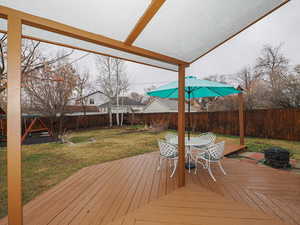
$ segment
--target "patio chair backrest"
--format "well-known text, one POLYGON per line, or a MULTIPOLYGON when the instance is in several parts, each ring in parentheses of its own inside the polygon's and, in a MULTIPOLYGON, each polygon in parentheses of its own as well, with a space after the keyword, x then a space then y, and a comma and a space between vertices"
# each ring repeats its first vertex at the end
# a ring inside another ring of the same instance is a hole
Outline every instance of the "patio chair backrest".
POLYGON ((223 141, 218 143, 217 143, 209 146, 207 152, 209 154, 209 158, 212 160, 216 161, 222 159, 224 154, 224 152, 225 142, 223 141))
POLYGON ((162 156, 169 157, 176 157, 178 155, 178 151, 176 146, 166 142, 167 141, 159 140, 158 141, 158 142, 160 153, 162 156))
POLYGON ((177 138, 177 135, 170 133, 169 133, 165 135, 165 138, 167 142, 171 142, 169 141, 175 138, 177 138))
POLYGON ((200 134, 200 139, 202 139, 206 141, 210 144, 214 144, 216 139, 216 135, 211 132, 207 132, 207 133, 200 134))

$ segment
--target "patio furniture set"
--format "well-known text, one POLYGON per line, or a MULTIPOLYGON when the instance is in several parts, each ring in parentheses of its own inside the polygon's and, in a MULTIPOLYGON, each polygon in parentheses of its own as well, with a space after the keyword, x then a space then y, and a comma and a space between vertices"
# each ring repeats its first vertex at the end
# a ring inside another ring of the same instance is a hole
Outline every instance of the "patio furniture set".
MULTIPOLYGON (((205 169, 207 169, 212 179, 216 181, 211 169, 211 163, 217 163, 225 176, 226 173, 221 163, 222 158, 223 158, 225 143, 224 141, 215 144, 216 139, 216 135, 210 132, 207 133, 203 133, 196 137, 185 137, 186 152, 185 156, 186 160, 186 167, 190 173, 191 168, 195 168, 195 174, 197 173, 198 165, 199 164, 205 169)), ((178 162, 178 139, 177 135, 169 133, 165 136, 165 140, 158 140, 159 150, 160 150, 159 163, 158 170, 160 170, 163 160, 167 160, 171 169, 173 167, 170 177, 173 177, 176 171, 178 162)))

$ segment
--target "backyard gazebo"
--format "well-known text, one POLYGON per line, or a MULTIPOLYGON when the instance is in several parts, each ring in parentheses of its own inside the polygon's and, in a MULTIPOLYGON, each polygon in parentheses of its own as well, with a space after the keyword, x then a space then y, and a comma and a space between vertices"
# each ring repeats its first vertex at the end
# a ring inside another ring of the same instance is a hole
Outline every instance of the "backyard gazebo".
MULTIPOLYGON (((0 11, 0 32, 8 34, 8 43, 7 128, 8 170, 8 209, 9 225, 22 225, 21 156, 21 107, 20 102, 21 80, 21 42, 22 38, 35 40, 103 55, 111 56, 147 65, 178 72, 179 92, 178 123, 179 165, 178 182, 179 186, 185 186, 184 158, 185 152, 184 146, 185 128, 185 99, 184 94, 185 68, 235 36, 239 33, 288 2, 288 0, 254 0, 250 1, 232 0, 222 2, 218 0, 191 0, 187 1, 177 0, 134 0, 128 1, 110 0, 96 1, 98 0, 82 1, 54 0, 49 1, 29 0, 1 0, 0 11)), ((243 137, 243 126, 241 122, 240 130, 243 137)))

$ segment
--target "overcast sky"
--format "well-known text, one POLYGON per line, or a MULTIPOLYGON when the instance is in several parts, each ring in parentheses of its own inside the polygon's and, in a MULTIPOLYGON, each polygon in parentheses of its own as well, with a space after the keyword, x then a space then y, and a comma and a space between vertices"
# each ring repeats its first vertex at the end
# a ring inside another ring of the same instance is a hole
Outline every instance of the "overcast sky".
MULTIPOLYGON (((265 44, 269 44, 276 46, 283 43, 282 49, 284 53, 291 61, 291 65, 300 64, 300 0, 292 0, 290 2, 237 36, 191 65, 187 70, 187 75, 194 75, 200 78, 216 74, 234 74, 246 65, 253 65, 262 48, 265 44)), ((136 91, 144 94, 144 89, 152 85, 158 86, 177 79, 177 73, 173 72, 130 62, 126 62, 126 71, 131 83, 130 91, 136 91)), ((95 72, 93 56, 89 55, 80 61, 80 68, 89 68, 90 72, 94 74, 95 72)))

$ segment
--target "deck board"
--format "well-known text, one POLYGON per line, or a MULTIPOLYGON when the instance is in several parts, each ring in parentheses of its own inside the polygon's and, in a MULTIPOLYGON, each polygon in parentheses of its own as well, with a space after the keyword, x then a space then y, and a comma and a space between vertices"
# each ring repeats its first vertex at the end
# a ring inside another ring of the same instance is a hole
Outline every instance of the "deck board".
POLYGON ((108 225, 121 224, 125 221, 127 225, 142 224, 184 224, 188 225, 205 224, 254 224, 268 225, 270 224, 279 225, 283 223, 277 219, 258 210, 247 207, 243 204, 225 198, 202 188, 198 184, 197 186, 191 185, 187 185, 186 187, 178 189, 172 193, 161 198, 159 200, 153 201, 146 206, 126 215, 126 216, 115 221, 108 225))
POLYGON ((229 142, 228 141, 226 142, 225 143, 224 155, 226 156, 236 153, 245 149, 247 147, 244 145, 240 145, 235 143, 229 142))
MULTIPOLYGON (((146 154, 84 168, 48 191, 42 194, 24 206, 24 225, 61 225, 70 224, 74 225, 85 224, 103 225, 119 219, 126 215, 144 207, 148 207, 149 203, 164 198, 177 191, 177 179, 169 177, 171 172, 166 162, 160 171, 157 171, 158 161, 158 152, 146 154)), ((197 174, 186 172, 187 183, 198 187, 197 196, 203 200, 194 199, 193 190, 185 192, 183 196, 175 196, 156 205, 158 209, 151 209, 153 213, 160 214, 156 210, 166 206, 177 201, 184 205, 187 200, 191 201, 186 206, 201 207, 206 209, 197 216, 193 215, 181 215, 178 211, 179 220, 170 221, 174 224, 178 224, 183 221, 202 218, 201 222, 208 224, 220 222, 222 216, 218 216, 209 222, 209 215, 216 209, 225 210, 224 207, 240 212, 244 216, 255 215, 256 211, 260 213, 255 224, 265 224, 266 220, 263 213, 287 224, 300 225, 300 176, 294 174, 256 165, 236 159, 225 158, 222 162, 228 175, 224 176, 218 168, 212 168, 218 182, 214 182, 210 177, 205 169, 198 170, 197 174), (254 214, 249 208, 256 210, 254 214), (187 216, 191 218, 186 220, 187 216), (238 209, 235 204, 239 205, 238 209)), ((159 224, 168 220, 164 215, 160 215, 161 220, 156 224, 149 215, 149 220, 136 220, 132 217, 126 219, 123 224, 133 224, 134 220, 138 224, 144 225, 159 224)), ((235 218, 228 218, 222 213, 223 217, 222 224, 233 224, 235 218)), ((7 224, 7 218, 0 220, 0 225, 7 224)), ((250 220, 244 220, 239 224, 250 224, 250 220)), ((233 212, 229 211, 227 215, 236 216, 233 212)), ((169 208, 164 209, 169 213, 169 208)))

